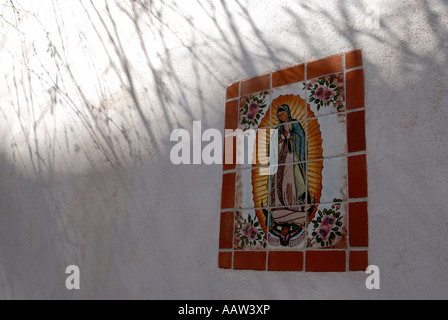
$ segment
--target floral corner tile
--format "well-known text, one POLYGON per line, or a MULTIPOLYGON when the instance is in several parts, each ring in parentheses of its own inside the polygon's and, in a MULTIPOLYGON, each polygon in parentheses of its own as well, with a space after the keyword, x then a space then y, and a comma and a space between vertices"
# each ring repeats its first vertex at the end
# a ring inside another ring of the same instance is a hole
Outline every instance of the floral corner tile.
POLYGON ((304 88, 307 92, 307 101, 310 105, 311 110, 313 115, 317 117, 345 111, 346 105, 345 99, 344 78, 344 74, 342 73, 332 75, 308 81, 304 83, 304 88))
POLYGON ((334 204, 319 205, 314 212, 309 218, 307 244, 307 248, 318 249, 343 249, 347 248, 347 203, 342 203, 342 199, 334 199, 334 204))
POLYGON ((263 220, 263 213, 259 210, 248 210, 244 211, 237 211, 235 219, 235 226, 234 249, 237 250, 261 250, 265 249, 267 245, 266 238, 266 226, 263 220))
POLYGON ((239 109, 239 113, 238 128, 244 130, 252 129, 256 129, 270 126, 270 91, 266 90, 258 93, 245 96, 240 99, 239 109))

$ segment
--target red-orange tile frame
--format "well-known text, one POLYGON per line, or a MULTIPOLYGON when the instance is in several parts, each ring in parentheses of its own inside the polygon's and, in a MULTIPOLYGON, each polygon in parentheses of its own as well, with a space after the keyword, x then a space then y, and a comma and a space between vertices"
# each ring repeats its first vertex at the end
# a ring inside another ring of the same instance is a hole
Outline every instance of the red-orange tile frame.
POLYGON ((233 250, 235 208, 233 208, 235 196, 235 164, 224 164, 222 199, 220 226, 219 257, 218 266, 222 269, 266 271, 325 272, 342 272, 365 271, 369 264, 368 251, 369 240, 368 215, 367 159, 366 146, 365 123, 365 95, 362 50, 355 50, 266 74, 232 84, 227 88, 226 102, 225 129, 236 129, 238 125, 238 102, 240 97, 250 94, 272 89, 294 83, 302 82, 331 74, 343 72, 345 76, 347 131, 348 187, 348 248, 344 250, 324 250, 302 249, 294 251, 268 251, 237 251, 233 250))

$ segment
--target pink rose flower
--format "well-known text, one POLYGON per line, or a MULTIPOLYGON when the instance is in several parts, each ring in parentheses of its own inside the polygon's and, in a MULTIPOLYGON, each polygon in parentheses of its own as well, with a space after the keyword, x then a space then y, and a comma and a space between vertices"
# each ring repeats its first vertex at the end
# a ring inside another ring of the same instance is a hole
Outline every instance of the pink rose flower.
POLYGON ((330 215, 327 215, 323 217, 322 222, 323 220, 322 224, 328 226, 330 229, 334 227, 336 222, 336 218, 330 215))
POLYGON ((259 111, 260 105, 259 103, 255 101, 251 101, 249 104, 249 110, 253 110, 257 112, 259 111))
POLYGON ((329 238, 331 233, 331 229, 329 225, 325 224, 323 224, 318 228, 317 233, 319 236, 323 241, 327 241, 329 238))
POLYGON ((253 121, 258 113, 260 108, 260 104, 258 102, 252 101, 251 103, 250 101, 248 108, 248 112, 246 116, 246 117, 249 121, 253 121))
POLYGON ((243 228, 242 231, 245 236, 251 241, 253 241, 257 238, 258 234, 258 230, 251 225, 252 224, 247 223, 243 228))
POLYGON ((324 91, 321 96, 323 97, 321 98, 324 103, 329 102, 336 94, 337 93, 328 88, 324 88, 324 91))
POLYGON ((316 90, 314 94, 314 97, 317 99, 323 99, 323 95, 325 92, 325 87, 321 86, 319 86, 316 90))

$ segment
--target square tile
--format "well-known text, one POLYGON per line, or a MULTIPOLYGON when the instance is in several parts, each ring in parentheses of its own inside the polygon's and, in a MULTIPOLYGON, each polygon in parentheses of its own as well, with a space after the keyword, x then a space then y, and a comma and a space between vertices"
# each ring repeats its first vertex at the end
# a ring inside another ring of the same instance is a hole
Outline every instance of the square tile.
POLYGON ((271 99, 269 90, 241 97, 239 104, 239 113, 238 128, 244 130, 252 129, 256 129, 270 126, 270 109, 271 99))
POLYGON ((335 198, 344 201, 348 200, 347 193, 347 160, 344 156, 339 158, 334 158, 310 162, 307 164, 308 180, 308 184, 311 200, 312 198, 312 203, 317 203, 324 204, 333 203, 335 198))
POLYGON ((231 269, 232 267, 232 262, 233 256, 232 252, 220 252, 219 255, 219 262, 218 260, 219 268, 222 269, 231 269))
POLYGON ((345 203, 335 201, 332 205, 318 205, 309 220, 308 229, 307 248, 318 249, 345 249, 348 247, 347 238, 347 204, 345 203))
POLYGON ((287 163, 298 162, 306 162, 308 157, 307 126, 307 121, 294 121, 296 122, 283 123, 271 128, 272 132, 269 143, 269 165, 274 166, 280 166, 287 163))
POLYGON ((303 84, 295 84, 272 90, 271 97, 271 126, 277 127, 282 124, 301 121, 307 119, 307 111, 308 107, 306 103, 306 92, 304 89, 303 84))
POLYGON ((263 212, 260 210, 246 210, 244 211, 237 211, 235 218, 235 226, 234 249, 237 250, 262 250, 266 248, 267 244, 266 239, 267 239, 265 222, 263 219, 263 212))
POLYGON ((283 250, 304 248, 306 243, 306 223, 307 215, 306 206, 297 206, 295 207, 269 208, 268 211, 268 242, 270 250, 283 250))
POLYGON ((245 209, 262 208, 267 206, 268 200, 269 180, 269 176, 264 172, 262 168, 257 169, 249 170, 238 170, 236 176, 236 208, 241 209, 245 209))
POLYGON ((345 111, 344 73, 336 74, 308 81, 304 83, 304 86, 307 91, 307 101, 310 105, 310 109, 315 117, 323 116, 345 111))
POLYGON ((368 252, 366 251, 352 251, 350 252, 349 261, 349 270, 352 271, 360 271, 365 272, 367 269, 369 264, 368 259, 368 252))
POLYGON ((362 55, 362 51, 360 50, 355 50, 345 54, 345 59, 346 69, 350 69, 362 66, 363 64, 362 55))
POLYGON ((307 171, 307 163, 297 163, 293 162, 271 167, 269 179, 269 193, 268 206, 272 208, 281 208, 286 207, 296 209, 300 209, 299 206, 306 206, 307 202, 308 191, 306 169, 307 171))
POLYGON ((309 148, 308 160, 313 160, 336 157, 345 156, 347 152, 347 126, 345 113, 338 114, 312 119, 307 121, 308 148, 309 148))

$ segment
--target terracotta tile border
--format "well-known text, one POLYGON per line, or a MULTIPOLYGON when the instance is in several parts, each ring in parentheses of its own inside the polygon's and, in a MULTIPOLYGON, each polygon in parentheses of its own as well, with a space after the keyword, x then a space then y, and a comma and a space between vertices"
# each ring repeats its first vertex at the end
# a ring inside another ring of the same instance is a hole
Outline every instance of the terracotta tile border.
POLYGON ((353 153, 367 150, 366 149, 365 122, 365 110, 360 110, 362 111, 352 112, 347 114, 347 118, 348 152, 353 153))
POLYGON ((266 75, 259 76, 248 80, 243 81, 241 84, 241 96, 263 91, 268 90, 270 87, 270 74, 266 74, 266 75))
POLYGON ((239 95, 240 86, 240 82, 238 82, 231 85, 227 88, 227 100, 233 99, 238 97, 240 94, 239 95))
POLYGON ((307 79, 311 79, 323 76, 329 74, 341 72, 343 69, 342 59, 343 55, 338 55, 308 63, 307 66, 307 79))
POLYGON ((305 65, 300 65, 298 66, 297 66, 282 70, 275 72, 272 75, 272 86, 275 87, 283 86, 288 84, 291 83, 299 82, 305 80, 305 65))
POLYGON ((306 272, 346 272, 346 251, 306 251, 306 272))
POLYGON ((349 271, 365 271, 367 268, 369 264, 368 259, 368 252, 366 251, 352 251, 350 252, 349 263, 349 271))
POLYGON ((361 67, 363 64, 362 55, 362 51, 360 50, 354 50, 356 51, 352 51, 345 54, 346 65, 346 69, 350 69, 358 67, 361 67))
POLYGON ((253 270, 262 271, 266 270, 266 266, 267 252, 259 251, 250 252, 248 251, 234 251, 234 263, 233 268, 237 270, 253 270))
POLYGON ((271 90, 275 88, 306 81, 333 74, 343 74, 345 87, 345 116, 347 120, 347 151, 346 155, 348 168, 347 177, 348 198, 346 202, 347 206, 347 248, 337 249, 318 249, 304 248, 292 250, 273 250, 269 248, 254 251, 234 249, 236 173, 235 156, 232 163, 225 163, 223 167, 222 199, 221 203, 219 251, 218 267, 224 270, 245 270, 279 272, 360 272, 366 270, 369 258, 368 251, 369 242, 368 213, 367 156, 366 133, 366 115, 363 58, 361 49, 348 52, 272 72, 231 84, 226 90, 225 121, 225 129, 235 130, 238 126, 240 102, 241 98, 247 95, 271 90))
POLYGON ((348 110, 363 108, 365 104, 365 97, 364 76, 364 72, 362 68, 357 70, 351 71, 346 74, 346 87, 347 95, 346 102, 348 110))
POLYGON ((361 202, 357 203, 350 203, 349 206, 350 218, 349 222, 350 244, 351 247, 368 247, 369 242, 368 225, 368 206, 367 202, 361 202))
POLYGON ((303 271, 303 265, 304 257, 303 252, 287 252, 273 251, 269 252, 268 261, 268 271, 303 271))

